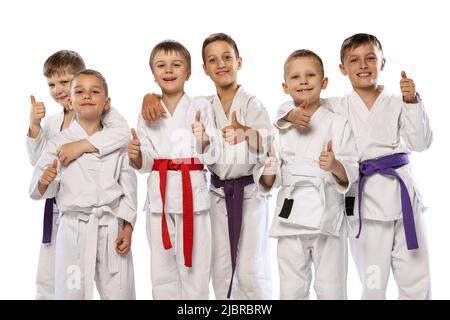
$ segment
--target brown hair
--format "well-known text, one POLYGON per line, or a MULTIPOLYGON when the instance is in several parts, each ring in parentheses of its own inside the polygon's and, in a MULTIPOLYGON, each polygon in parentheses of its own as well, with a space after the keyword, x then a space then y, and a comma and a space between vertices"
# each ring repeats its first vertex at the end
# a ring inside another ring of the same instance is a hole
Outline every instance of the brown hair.
POLYGON ((76 78, 82 75, 92 75, 98 78, 102 83, 103 88, 105 92, 106 97, 108 97, 108 86, 106 80, 103 75, 99 72, 95 70, 91 69, 84 69, 84 70, 77 72, 74 76, 71 82, 71 87, 76 78))
POLYGON ((237 59, 239 56, 239 51, 236 42, 228 35, 224 33, 215 33, 210 35, 203 41, 202 50, 202 55, 203 63, 205 63, 205 48, 210 44, 217 41, 224 41, 226 42, 233 47, 236 57, 237 59))
POLYGON ((362 33, 358 33, 351 36, 344 40, 341 46, 340 53, 340 57, 341 63, 344 63, 344 60, 345 56, 349 50, 368 44, 377 46, 377 47, 381 52, 382 50, 382 46, 379 40, 374 36, 370 34, 362 33))
POLYGON ((63 74, 67 72, 71 74, 75 74, 80 71, 86 68, 84 61, 78 53, 74 51, 68 50, 60 50, 48 57, 44 64, 43 69, 43 73, 45 77, 49 78, 56 74, 63 74))
POLYGON ((187 63, 188 70, 191 70, 191 56, 188 50, 180 43, 174 40, 164 40, 156 45, 152 50, 150 55, 149 64, 153 72, 153 62, 156 55, 159 51, 163 51, 166 53, 171 52, 175 52, 181 54, 186 59, 187 63))
POLYGON ((289 55, 284 64, 284 76, 286 76, 286 68, 289 62, 290 62, 295 59, 300 58, 309 57, 315 59, 319 64, 321 68, 322 74, 323 77, 324 75, 324 67, 323 62, 319 55, 318 55, 312 51, 307 49, 298 49, 300 50, 296 50, 289 55))

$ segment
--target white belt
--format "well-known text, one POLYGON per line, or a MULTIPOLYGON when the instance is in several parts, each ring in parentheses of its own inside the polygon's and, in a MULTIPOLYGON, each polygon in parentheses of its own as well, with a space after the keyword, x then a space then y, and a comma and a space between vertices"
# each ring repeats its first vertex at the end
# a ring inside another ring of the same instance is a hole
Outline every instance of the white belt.
POLYGON ((118 235, 118 220, 112 210, 109 206, 102 206, 91 209, 90 214, 79 214, 78 218, 84 221, 88 221, 87 228, 87 233, 86 246, 84 256, 85 298, 89 300, 93 299, 94 284, 95 278, 95 272, 97 252, 98 232, 99 226, 107 226, 108 237, 107 244, 108 268, 110 273, 113 274, 119 272, 119 262, 118 255, 115 251, 115 240, 118 235))
POLYGON ((307 186, 313 186, 317 188, 320 194, 323 206, 326 207, 326 199, 325 186, 326 182, 330 179, 330 173, 323 170, 316 166, 308 165, 286 165, 281 167, 282 181, 282 185, 287 188, 287 197, 290 197, 293 191, 296 187, 307 186))

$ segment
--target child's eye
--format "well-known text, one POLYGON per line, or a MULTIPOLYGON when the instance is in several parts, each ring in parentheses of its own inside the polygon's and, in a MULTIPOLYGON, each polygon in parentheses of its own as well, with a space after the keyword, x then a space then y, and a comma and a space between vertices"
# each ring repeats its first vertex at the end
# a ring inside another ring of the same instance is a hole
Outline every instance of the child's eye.
POLYGON ((82 92, 82 90, 75 90, 75 94, 81 94, 82 92))
POLYGON ((157 68, 161 68, 164 67, 164 64, 157 64, 156 66, 157 68))
POLYGON ((226 57, 225 55, 225 60, 227 60, 227 61, 232 59, 232 56, 228 55, 226 57))
POLYGON ((209 58, 208 63, 213 64, 211 63, 215 63, 216 60, 214 59, 210 59, 209 58))
POLYGON ((60 82, 63 84, 66 84, 70 82, 66 80, 64 80, 60 82))
POLYGON ((352 60, 351 58, 350 63, 354 63, 358 61, 357 60, 356 58, 353 59, 352 60))
POLYGON ((53 88, 56 86, 53 84, 48 84, 49 88, 53 88))
POLYGON ((294 80, 299 78, 299 76, 298 75, 295 75, 291 76, 291 79, 295 79, 294 80))
POLYGON ((98 90, 94 90, 93 93, 96 94, 100 94, 100 91, 98 90))
POLYGON ((306 75, 309 77, 313 77, 316 75, 314 73, 310 73, 306 75))

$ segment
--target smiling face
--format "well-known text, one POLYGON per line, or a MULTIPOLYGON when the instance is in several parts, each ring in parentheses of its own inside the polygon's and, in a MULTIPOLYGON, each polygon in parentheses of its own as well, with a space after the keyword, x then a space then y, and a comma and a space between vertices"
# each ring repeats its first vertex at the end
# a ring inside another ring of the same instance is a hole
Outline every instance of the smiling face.
POLYGON ((184 91, 184 84, 189 78, 191 74, 186 58, 178 52, 173 50, 168 51, 160 50, 155 54, 151 67, 155 80, 155 81, 161 89, 164 94, 176 94, 184 91))
POLYGON ((107 95, 106 89, 101 79, 95 75, 89 74, 82 74, 77 76, 73 79, 72 83, 70 99, 70 107, 75 113, 78 120, 93 121, 100 121, 102 116, 105 111, 109 110, 110 106, 110 99, 107 95))
POLYGON ((49 77, 47 77, 47 83, 49 88, 49 92, 52 98, 66 109, 69 107, 70 85, 71 81, 75 75, 67 71, 69 70, 62 70, 59 72, 55 72, 49 77))
POLYGON ((221 40, 209 43, 204 49, 204 53, 205 61, 203 66, 205 74, 209 76, 216 86, 216 87, 225 88, 236 84, 237 78, 237 72, 241 67, 242 63, 242 59, 236 56, 235 50, 228 42, 221 40))
POLYGON ((288 62, 285 67, 285 81, 283 85, 284 92, 292 97, 296 106, 300 105, 306 100, 308 101, 308 105, 315 105, 319 102, 321 90, 326 88, 328 82, 327 78, 323 76, 323 70, 319 62, 315 58, 307 56, 308 57, 297 57, 288 62))
POLYGON ((343 62, 340 66, 340 69, 343 75, 348 75, 350 81, 354 89, 368 89, 376 87, 380 73, 384 68, 385 60, 382 55, 382 51, 375 45, 368 43, 357 47, 349 49, 344 56, 343 62))

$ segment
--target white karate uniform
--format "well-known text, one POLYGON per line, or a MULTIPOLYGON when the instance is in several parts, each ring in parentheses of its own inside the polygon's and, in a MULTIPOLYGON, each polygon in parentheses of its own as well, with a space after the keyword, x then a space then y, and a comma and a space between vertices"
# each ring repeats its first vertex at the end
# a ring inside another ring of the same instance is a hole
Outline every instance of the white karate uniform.
MULTIPOLYGON (((99 150, 98 155, 102 155, 107 154, 127 144, 129 139, 129 128, 124 118, 112 107, 104 116, 102 120, 104 127, 102 131, 86 138, 90 143, 99 150)), ((57 227, 56 222, 58 218, 58 207, 54 203, 53 210, 54 214, 53 218, 52 235, 52 243, 41 244, 38 262, 38 267, 36 279, 36 299, 50 300, 54 298, 54 262, 55 250, 54 241, 56 238, 57 227)), ((39 158, 45 150, 48 140, 60 132, 64 118, 64 111, 59 112, 44 119, 41 130, 36 138, 30 138, 27 134, 26 139, 27 149, 31 164, 35 166, 39 158)))
MULTIPOLYGON (((358 229, 358 198, 356 185, 352 192, 356 196, 355 211, 351 224, 353 234, 350 238, 350 246, 363 286, 362 299, 385 299, 385 293, 391 267, 398 286, 400 299, 430 299, 430 280, 428 260, 428 253, 422 215, 425 209, 420 193, 412 175, 411 166, 408 164, 395 170, 403 180, 408 190, 414 214, 419 248, 415 250, 407 250, 405 242, 400 195, 400 185, 397 179, 379 174, 373 175, 367 178, 364 187, 361 207, 362 211, 362 230, 359 240, 354 237, 358 229)), ((383 89, 370 111, 355 91, 341 98, 333 98, 329 100, 331 109, 343 115, 349 120, 356 140, 358 153, 361 161, 398 153, 407 153, 425 150, 432 144, 432 133, 422 100, 414 104, 403 103, 401 96, 389 94, 383 89)))
POLYGON ((322 99, 321 105, 312 116, 308 129, 298 130, 289 122, 282 120, 295 106, 291 101, 280 106, 274 126, 278 128, 278 145, 281 168, 278 172, 273 187, 282 186, 278 193, 276 209, 269 236, 278 238, 278 248, 277 252, 280 278, 280 299, 309 299, 309 291, 311 280, 311 262, 315 266, 315 282, 314 286, 318 299, 346 299, 347 259, 347 237, 344 216, 345 207, 344 196, 348 189, 358 178, 358 169, 356 147, 350 125, 345 118, 322 107, 327 101, 322 99), (326 151, 328 140, 332 140, 332 148, 336 158, 344 167, 349 183, 347 187, 340 185, 335 176, 319 167, 319 159, 321 152, 326 151), (294 200, 290 211, 282 212, 283 205, 288 198, 294 200))
POLYGON ((161 100, 161 103, 166 110, 166 115, 159 123, 149 125, 139 114, 137 132, 141 143, 142 167, 138 172, 145 173, 150 172, 147 182, 147 198, 144 209, 147 213, 147 233, 151 254, 151 264, 152 294, 154 299, 209 299, 209 287, 211 256, 211 232, 209 212, 210 206, 207 188, 206 169, 190 171, 193 199, 194 221, 194 237, 192 253, 192 267, 184 266, 183 243, 183 212, 182 179, 181 171, 167 170, 167 177, 165 207, 165 211, 172 248, 167 250, 163 247, 161 222, 162 214, 162 202, 160 190, 160 176, 158 171, 152 171, 154 160, 161 159, 198 158, 202 163, 206 164, 215 162, 219 151, 216 141, 213 117, 210 105, 206 100, 197 98, 192 99, 185 94, 178 103, 172 116, 161 100), (210 139, 209 145, 203 154, 197 153, 196 143, 191 126, 194 122, 197 110, 201 112, 201 120, 210 139))
MULTIPOLYGON (((220 134, 221 156, 218 163, 208 166, 208 169, 222 180, 239 178, 244 176, 253 175, 254 183, 244 187, 243 214, 234 280, 231 299, 272 299, 272 286, 270 260, 270 245, 268 237, 268 207, 267 192, 259 187, 259 180, 262 174, 267 151, 267 141, 271 136, 271 126, 268 114, 261 102, 254 96, 249 94, 240 86, 229 109, 229 119, 225 114, 218 95, 208 97, 214 111, 216 127, 220 134), (231 114, 235 111, 239 123, 257 130, 263 138, 262 151, 259 155, 249 149, 247 141, 232 146, 222 138, 222 129, 231 124, 231 114)), ((224 190, 210 185, 212 232, 213 240, 212 279, 216 299, 226 299, 232 273, 226 204, 224 190)))

